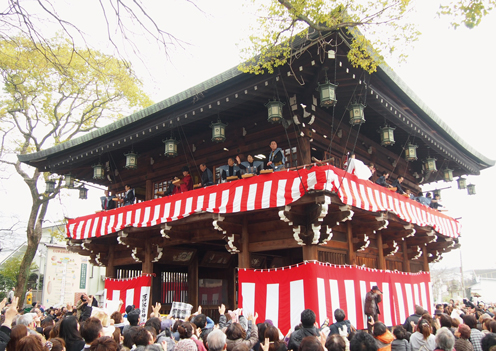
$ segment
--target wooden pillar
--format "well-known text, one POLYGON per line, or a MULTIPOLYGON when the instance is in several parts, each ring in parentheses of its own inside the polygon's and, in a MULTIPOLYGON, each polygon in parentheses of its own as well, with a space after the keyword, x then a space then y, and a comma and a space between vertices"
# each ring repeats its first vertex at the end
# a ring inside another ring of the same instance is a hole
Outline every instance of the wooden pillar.
POLYGON ((429 268, 428 257, 428 253, 426 245, 425 244, 422 248, 422 252, 423 260, 424 270, 425 272, 429 272, 430 271, 429 268))
POLYGON ((150 180, 146 180, 146 187, 145 200, 148 200, 146 201, 153 199, 154 196, 153 191, 153 182, 150 180))
POLYGON ((403 271, 406 272, 410 273, 411 271, 410 266, 410 262, 408 256, 407 248, 407 244, 405 240, 403 240, 402 243, 403 261, 403 271))
POLYGON ((386 270, 384 258, 383 245, 382 234, 379 230, 376 234, 377 236, 378 257, 378 269, 384 270, 385 268, 386 270))
POLYGON ((352 226, 350 221, 347 221, 346 224, 347 235, 348 253, 348 264, 350 265, 354 265, 356 264, 355 259, 356 261, 356 257, 354 248, 353 239, 352 226))
POLYGON ((301 163, 298 165, 302 165, 311 163, 311 149, 310 138, 306 136, 305 136, 301 138, 300 139, 299 147, 300 147, 299 153, 301 156, 301 163))
POLYGON ((196 311, 198 308, 198 256, 196 252, 188 267, 188 299, 190 304, 193 305, 193 311, 196 311))
MULTIPOLYGON (((152 259, 153 261, 152 252, 152 245, 148 242, 150 241, 145 241, 145 250, 144 259, 142 263, 142 273, 153 274, 153 264, 152 259)), ((152 280, 150 290, 150 296, 148 310, 148 317, 152 311, 152 304, 154 300, 153 291, 154 286, 153 285, 153 278, 152 280)))
POLYGON ((115 245, 111 245, 109 246, 108 255, 108 262, 106 268, 106 277, 109 278, 115 278, 115 268, 114 263, 115 249, 115 245))
POLYGON ((241 251, 238 255, 238 264, 239 268, 250 268, 250 261, 249 242, 249 238, 248 227, 247 218, 248 217, 244 216, 241 237, 241 251))
POLYGON ((318 260, 318 245, 310 244, 302 246, 303 256, 303 260, 306 261, 318 260))

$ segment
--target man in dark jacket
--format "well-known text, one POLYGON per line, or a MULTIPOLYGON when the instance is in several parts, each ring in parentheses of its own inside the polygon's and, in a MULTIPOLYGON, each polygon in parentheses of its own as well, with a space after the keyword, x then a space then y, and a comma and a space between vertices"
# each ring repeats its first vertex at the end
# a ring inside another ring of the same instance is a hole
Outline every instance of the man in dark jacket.
POLYGON ((343 310, 341 309, 337 309, 334 311, 334 315, 336 322, 337 323, 334 323, 329 326, 330 330, 330 331, 329 335, 335 334, 339 334, 339 329, 341 329, 345 327, 347 331, 348 336, 349 335, 351 331, 351 324, 349 320, 345 320, 345 314, 343 310))
POLYGON ((319 329, 314 326, 315 321, 316 317, 315 313, 310 309, 306 309, 301 313, 301 317, 300 319, 301 323, 301 327, 293 332, 290 337, 288 344, 288 350, 297 351, 303 338, 309 336, 319 336, 319 329))
POLYGON ((423 316, 424 310, 422 306, 416 305, 415 308, 415 313, 409 316, 405 321, 403 325, 403 326, 407 332, 412 333, 413 329, 411 323, 412 322, 416 325, 418 324, 418 320, 423 316))
POLYGON ((374 323, 378 321, 378 315, 380 314, 380 310, 378 305, 382 300, 381 296, 383 292, 379 290, 378 286, 373 286, 370 291, 366 294, 365 301, 365 305, 364 312, 367 317, 368 332, 372 334, 372 328, 374 323))

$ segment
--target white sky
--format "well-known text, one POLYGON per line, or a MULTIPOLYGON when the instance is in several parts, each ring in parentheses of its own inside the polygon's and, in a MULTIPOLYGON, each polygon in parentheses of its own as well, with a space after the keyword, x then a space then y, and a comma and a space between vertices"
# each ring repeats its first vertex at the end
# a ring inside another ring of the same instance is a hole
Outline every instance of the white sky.
MULTIPOLYGON (((496 52, 493 35, 496 31, 496 14, 487 17, 478 28, 471 30, 461 28, 454 30, 449 28, 448 19, 436 19, 437 1, 418 0, 415 17, 423 36, 410 48, 408 61, 400 66, 394 62, 387 62, 421 99, 461 137, 489 159, 496 159, 496 146, 494 132, 496 125, 496 115, 493 109, 495 94, 496 71, 493 63, 496 52)), ((133 65, 145 83, 145 89, 156 103, 237 65, 240 61, 238 45, 249 33, 248 24, 249 15, 245 14, 240 1, 220 1, 198 0, 194 2, 205 12, 203 14, 183 0, 174 0, 161 3, 165 7, 154 9, 161 26, 189 44, 170 52, 170 62, 156 50, 156 45, 140 40, 139 50, 143 61, 133 60, 133 65)), ((496 168, 492 167, 477 177, 469 177, 469 182, 476 184, 477 196, 468 196, 465 191, 457 190, 456 183, 450 184, 428 185, 427 190, 450 186, 450 190, 442 191, 443 204, 450 210, 447 214, 460 219, 463 226, 462 249, 464 269, 485 268, 496 268, 496 259, 493 253, 496 242, 496 231, 493 226, 493 205, 496 195, 493 182, 496 178, 496 168)), ((28 214, 30 198, 27 188, 15 175, 6 180, 2 180, 0 187, 4 200, 0 202, 0 211, 3 215, 3 229, 15 215, 24 220, 28 214)), ((88 200, 78 200, 76 196, 64 195, 62 200, 57 200, 50 204, 47 225, 51 225, 63 216, 74 217, 90 213, 99 208, 98 198, 102 193, 95 189, 90 189, 88 200)), ((94 32, 97 39, 105 40, 105 30, 97 16, 78 16, 89 33, 94 32)), ((458 250, 446 255, 437 267, 460 266, 460 256, 458 250)), ((89 2, 71 2, 68 6, 73 13, 98 13, 88 8, 89 2)), ((15 237, 16 241, 25 241, 25 236, 22 224, 15 237)))

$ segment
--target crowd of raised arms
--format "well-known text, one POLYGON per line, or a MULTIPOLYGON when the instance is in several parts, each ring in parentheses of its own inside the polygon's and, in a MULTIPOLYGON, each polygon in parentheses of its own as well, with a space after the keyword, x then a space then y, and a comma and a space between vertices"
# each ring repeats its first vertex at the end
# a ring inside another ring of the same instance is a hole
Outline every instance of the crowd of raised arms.
POLYGON ((96 351, 111 350, 200 351, 350 351, 496 351, 496 322, 493 312, 493 305, 475 305, 469 301, 438 304, 432 316, 420 306, 415 306, 415 313, 408 317, 403 324, 391 328, 379 321, 370 320, 370 330, 357 330, 350 322, 342 309, 336 309, 333 316, 319 326, 316 322, 316 314, 308 308, 301 313, 300 323, 284 335, 271 320, 257 321, 258 313, 245 315, 239 310, 226 310, 225 305, 219 306, 219 321, 214 321, 202 313, 201 308, 183 320, 160 315, 161 304, 155 304, 147 320, 140 320, 140 311, 133 306, 127 306, 124 314, 119 313, 123 303, 111 314, 98 307, 92 296, 83 295, 76 305, 58 308, 51 307, 44 310, 35 301, 30 308, 18 309, 18 298, 4 299, 0 304, 2 314, 0 332, 0 350, 41 351, 76 351, 87 350, 96 351))

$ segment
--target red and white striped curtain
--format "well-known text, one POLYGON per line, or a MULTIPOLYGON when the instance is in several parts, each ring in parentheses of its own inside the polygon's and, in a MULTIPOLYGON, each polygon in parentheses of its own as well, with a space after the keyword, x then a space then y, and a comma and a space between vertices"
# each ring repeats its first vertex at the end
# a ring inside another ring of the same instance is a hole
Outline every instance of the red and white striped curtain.
POLYGON ((104 292, 105 300, 111 300, 115 301, 122 300, 124 303, 121 308, 120 312, 124 314, 126 306, 135 304, 135 307, 140 309, 140 313, 141 321, 146 321, 147 317, 150 298, 152 277, 149 275, 142 275, 144 276, 126 279, 118 279, 106 278, 104 292))
POLYGON ((305 309, 312 309, 316 314, 319 324, 323 323, 327 316, 332 324, 334 309, 340 308, 345 311, 346 316, 357 329, 367 329, 364 311, 365 294, 376 284, 383 293, 382 300, 379 306, 381 312, 379 319, 389 326, 403 324, 406 318, 413 313, 416 304, 423 306, 427 311, 432 312, 433 300, 429 273, 410 273, 385 271, 353 266, 337 266, 319 262, 307 262, 295 266, 266 270, 240 269, 238 273, 239 289, 238 301, 245 314, 257 312, 259 316, 257 323, 269 319, 285 333, 291 328, 299 324, 301 312, 305 309))

